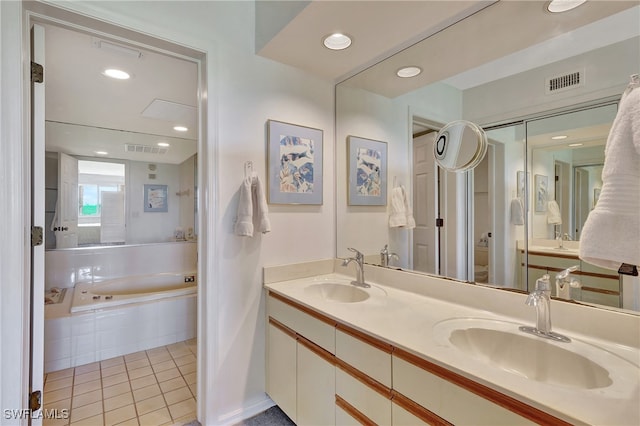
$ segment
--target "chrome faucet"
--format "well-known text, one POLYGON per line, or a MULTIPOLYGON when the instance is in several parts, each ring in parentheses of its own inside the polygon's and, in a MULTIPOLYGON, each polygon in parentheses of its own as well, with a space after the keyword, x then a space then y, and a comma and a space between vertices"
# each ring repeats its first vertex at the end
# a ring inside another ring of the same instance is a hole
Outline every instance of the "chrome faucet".
POLYGON ((536 327, 522 326, 518 329, 522 331, 541 337, 563 342, 570 342, 571 340, 567 337, 551 331, 552 327, 550 313, 550 298, 551 294, 550 277, 546 274, 535 282, 535 290, 530 293, 525 302, 528 306, 534 306, 536 309, 536 327))
POLYGON ((365 283, 364 278, 364 254, 357 250, 353 248, 349 248, 347 249, 355 253, 355 257, 348 258, 343 260, 342 266, 346 267, 350 262, 355 261, 357 268, 357 273, 356 280, 351 282, 351 284, 361 287, 367 288, 371 286, 365 283))
POLYGON ((391 260, 395 258, 397 260, 399 260, 399 256, 395 253, 391 252, 389 252, 387 243, 384 247, 380 252, 381 260, 381 266, 386 267, 390 265, 391 260))

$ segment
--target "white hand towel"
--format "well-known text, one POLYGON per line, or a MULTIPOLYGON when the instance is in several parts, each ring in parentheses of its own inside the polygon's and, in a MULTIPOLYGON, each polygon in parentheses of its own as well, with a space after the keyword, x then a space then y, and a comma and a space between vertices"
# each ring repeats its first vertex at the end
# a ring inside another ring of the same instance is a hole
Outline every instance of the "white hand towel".
POLYGON ((259 177, 255 174, 245 178, 242 183, 240 189, 237 217, 234 230, 236 235, 253 237, 254 227, 253 221, 254 217, 254 212, 258 222, 258 230, 263 233, 267 233, 271 231, 270 221, 268 217, 268 207, 263 186, 259 177))
POLYGON ((253 193, 256 201, 257 211, 257 216, 259 220, 258 230, 264 234, 270 232, 271 228, 270 221, 268 217, 268 207, 262 182, 258 176, 254 176, 252 184, 253 193))
POLYGON ((556 200, 552 200, 548 202, 547 215, 547 224, 551 224, 556 225, 562 224, 560 209, 558 204, 556 200))
POLYGON ((511 202, 510 210, 511 216, 511 224, 516 225, 524 225, 524 211, 521 199, 519 198, 514 198, 511 202))
POLYGON ((407 229, 411 229, 415 228, 416 225, 415 220, 413 216, 412 209, 409 203, 405 188, 402 185, 401 188, 404 201, 406 217, 406 221, 405 228, 407 229))
POLYGON ((400 227, 408 229, 411 229, 415 227, 415 220, 412 213, 412 210, 409 204, 405 189, 403 186, 399 186, 392 189, 391 196, 389 218, 389 225, 391 228, 400 227))
POLYGON ((616 271, 622 263, 640 266, 640 89, 632 88, 622 98, 605 147, 605 159, 602 177, 603 185, 597 206, 590 212, 580 237, 580 258, 589 263, 616 271))
POLYGON ((239 236, 253 236, 254 227, 253 226, 253 213, 252 190, 252 177, 246 177, 243 181, 240 187, 236 222, 235 225, 235 234, 239 236))

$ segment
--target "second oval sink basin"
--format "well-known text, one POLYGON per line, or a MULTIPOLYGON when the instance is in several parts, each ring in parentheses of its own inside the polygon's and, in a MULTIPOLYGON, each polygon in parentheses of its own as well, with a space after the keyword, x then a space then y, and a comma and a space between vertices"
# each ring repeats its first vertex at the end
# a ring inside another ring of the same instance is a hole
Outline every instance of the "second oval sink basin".
POLYGON ((469 318, 460 318, 443 321, 434 326, 434 338, 441 343, 454 347, 469 357, 495 368, 532 380, 549 384, 582 389, 596 389, 608 387, 614 384, 614 380, 624 377, 637 377, 639 371, 638 367, 602 348, 574 339, 570 343, 556 342, 523 333, 518 328, 519 324, 503 321, 469 318))
POLYGON ((361 302, 368 299, 370 296, 365 290, 350 284, 343 284, 326 282, 311 285, 304 290, 306 294, 324 299, 329 301, 345 303, 350 303, 361 302))

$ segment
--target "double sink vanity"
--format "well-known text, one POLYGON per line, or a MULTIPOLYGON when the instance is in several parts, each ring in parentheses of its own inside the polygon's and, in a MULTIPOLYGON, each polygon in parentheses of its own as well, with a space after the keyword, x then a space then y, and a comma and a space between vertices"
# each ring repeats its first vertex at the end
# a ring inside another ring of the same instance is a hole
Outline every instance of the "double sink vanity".
POLYGON ((267 297, 267 393, 296 424, 379 424, 384 425, 451 424, 495 425, 536 424, 579 424, 640 425, 640 317, 622 312, 551 300, 549 305, 555 332, 567 337, 568 342, 549 339, 523 332, 521 326, 536 326, 536 308, 525 305, 528 295, 421 274, 368 265, 363 265, 364 285, 356 278, 358 267, 331 260, 264 268, 264 284, 267 297))

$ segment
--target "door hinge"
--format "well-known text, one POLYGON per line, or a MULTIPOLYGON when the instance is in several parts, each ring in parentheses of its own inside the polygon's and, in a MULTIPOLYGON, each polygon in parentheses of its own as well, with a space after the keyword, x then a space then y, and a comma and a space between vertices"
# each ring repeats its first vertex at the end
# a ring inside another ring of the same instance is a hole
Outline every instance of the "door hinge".
POLYGON ((29 407, 32 412, 39 410, 41 407, 41 391, 37 390, 39 391, 34 391, 30 393, 29 398, 29 407))
POLYGON ((44 70, 43 66, 35 62, 31 61, 31 81, 35 83, 43 83, 44 79, 44 70))
POLYGON ((43 228, 39 226, 32 226, 31 231, 31 244, 33 247, 38 246, 43 244, 43 228))
POLYGON ((438 227, 443 227, 444 225, 444 219, 442 218, 438 218, 437 217, 435 226, 438 227))

